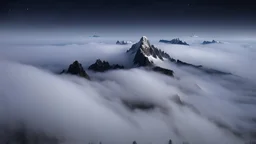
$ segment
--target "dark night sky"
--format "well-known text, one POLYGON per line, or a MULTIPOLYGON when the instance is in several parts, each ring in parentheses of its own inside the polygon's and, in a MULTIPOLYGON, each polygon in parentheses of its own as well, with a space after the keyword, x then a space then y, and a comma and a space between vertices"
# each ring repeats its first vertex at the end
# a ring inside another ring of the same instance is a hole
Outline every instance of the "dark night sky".
POLYGON ((216 25, 255 25, 256 17, 256 1, 250 0, 242 0, 238 1, 234 0, 89 0, 23 0, 1 0, 1 21, 7 22, 26 23, 23 21, 44 24, 60 24, 64 25, 75 24, 80 25, 84 24, 99 25, 120 25, 137 24, 158 25, 164 23, 172 23, 184 25, 189 24, 216 25))

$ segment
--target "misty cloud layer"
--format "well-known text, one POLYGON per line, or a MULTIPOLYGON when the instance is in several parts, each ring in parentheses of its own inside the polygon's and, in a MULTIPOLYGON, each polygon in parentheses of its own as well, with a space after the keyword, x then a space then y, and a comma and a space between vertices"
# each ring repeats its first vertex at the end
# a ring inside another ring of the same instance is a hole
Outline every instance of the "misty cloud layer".
POLYGON ((205 38, 198 38, 182 37, 192 46, 185 46, 161 44, 157 42, 161 37, 152 39, 152 44, 169 53, 171 57, 195 64, 201 64, 207 67, 230 72, 235 75, 222 76, 218 75, 208 75, 195 69, 186 67, 179 67, 168 62, 156 62, 157 65, 174 70, 175 79, 141 68, 135 68, 124 70, 109 71, 104 73, 95 73, 86 69, 97 59, 107 60, 112 64, 120 64, 130 67, 132 59, 125 53, 132 45, 115 45, 116 40, 131 40, 136 43, 140 38, 121 38, 91 38, 84 36, 79 39, 65 38, 58 40, 45 37, 45 41, 36 36, 28 41, 18 39, 23 37, 18 35, 16 39, 1 41, 0 50, 0 68, 0 126, 15 128, 19 123, 23 123, 32 131, 41 131, 59 138, 65 143, 77 143, 102 142, 108 144, 122 143, 129 144, 135 140, 140 144, 152 143, 167 144, 169 139, 178 144, 186 141, 192 144, 220 144, 224 143, 241 144, 249 140, 255 139, 256 125, 255 121, 256 95, 256 78, 254 65, 256 56, 255 43, 246 40, 233 42, 222 39, 225 43, 203 46, 199 44, 205 38), (93 81, 69 75, 62 75, 56 74, 69 66, 75 60, 81 62, 93 81), (151 110, 130 110, 122 101, 140 102, 152 104, 156 107, 151 110))

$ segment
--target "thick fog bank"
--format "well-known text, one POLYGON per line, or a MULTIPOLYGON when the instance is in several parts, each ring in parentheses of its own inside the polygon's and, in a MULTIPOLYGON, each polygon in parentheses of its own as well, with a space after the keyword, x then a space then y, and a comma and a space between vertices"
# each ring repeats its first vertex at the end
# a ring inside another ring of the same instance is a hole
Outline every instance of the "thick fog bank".
POLYGON ((30 132, 42 132, 49 136, 60 139, 62 143, 87 143, 91 142, 98 143, 115 144, 119 143, 130 144, 135 140, 140 144, 152 143, 167 144, 170 138, 175 143, 189 142, 191 144, 227 144, 241 144, 249 140, 255 139, 256 127, 256 91, 255 87, 256 77, 254 73, 255 51, 255 43, 247 42, 216 44, 204 46, 200 44, 201 40, 191 38, 183 39, 193 44, 186 46, 160 44, 155 39, 150 43, 169 53, 171 57, 195 64, 201 64, 207 67, 229 72, 235 75, 209 75, 195 69, 187 67, 179 67, 168 62, 157 61, 156 64, 174 71, 175 78, 170 77, 140 68, 135 68, 124 70, 116 70, 103 73, 97 73, 87 70, 88 66, 95 62, 98 58, 108 61, 112 64, 121 64, 127 67, 131 67, 132 59, 126 52, 132 45, 115 45, 116 40, 127 40, 123 38, 116 39, 92 38, 86 38, 86 42, 78 43, 63 40, 62 42, 52 40, 41 43, 36 42, 32 44, 24 41, 22 45, 18 42, 10 44, 1 42, 0 49, 0 128, 0 143, 4 143, 8 137, 4 129, 16 129, 23 123, 30 132), (81 62, 93 81, 69 75, 55 74, 65 69, 75 60, 81 62), (150 109, 131 109, 125 102, 149 104, 150 109))
POLYGON ((198 82, 196 87, 193 80, 189 83, 172 79, 158 74, 136 69, 125 71, 115 71, 104 74, 96 74, 95 77, 103 77, 107 80, 100 82, 92 82, 72 76, 57 76, 30 66, 23 65, 6 62, 1 62, 2 71, 1 72, 1 123, 6 125, 6 123, 11 126, 16 122, 23 122, 29 127, 34 130, 40 130, 55 136, 63 138, 67 141, 88 142, 104 141, 104 143, 129 143, 134 140, 143 143, 153 142, 154 143, 166 143, 169 138, 176 142, 187 141, 191 143, 241 143, 242 139, 233 134, 233 131, 243 133, 238 127, 249 129, 250 122, 242 124, 244 120, 239 120, 237 116, 242 117, 249 120, 250 116, 254 112, 246 111, 248 108, 241 109, 232 101, 232 97, 217 95, 229 93, 221 88, 210 83, 202 85, 198 82), (139 101, 156 105, 155 109, 148 111, 139 110, 130 111, 120 100, 139 101), (177 95, 187 104, 183 105, 174 102, 177 95), (224 124, 227 128, 216 125, 214 121, 224 124))

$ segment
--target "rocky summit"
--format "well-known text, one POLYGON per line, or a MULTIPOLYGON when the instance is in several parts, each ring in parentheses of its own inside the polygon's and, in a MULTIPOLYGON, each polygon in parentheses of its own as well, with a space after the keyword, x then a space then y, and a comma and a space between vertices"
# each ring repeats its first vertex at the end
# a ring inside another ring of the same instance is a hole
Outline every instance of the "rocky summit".
POLYGON ((98 72, 103 72, 114 69, 124 69, 124 66, 116 64, 112 65, 108 64, 110 63, 106 61, 102 61, 99 59, 97 59, 95 63, 88 67, 90 68, 87 69, 92 70, 98 72))
POLYGON ((202 44, 204 45, 209 44, 222 43, 219 41, 214 40, 210 41, 203 41, 203 43, 202 44))
POLYGON ((153 66, 154 62, 153 63, 153 59, 158 59, 162 60, 167 59, 171 60, 173 58, 170 58, 169 54, 168 54, 161 50, 156 48, 154 45, 151 45, 147 37, 145 36, 143 36, 138 43, 132 45, 132 46, 128 51, 127 49, 127 53, 134 55, 134 57, 133 61, 135 65, 140 66, 153 66))
POLYGON ((75 61, 71 64, 70 64, 68 69, 67 71, 63 70, 61 73, 61 74, 65 73, 68 74, 77 75, 79 76, 87 79, 90 80, 90 77, 89 76, 85 71, 82 66, 82 64, 80 64, 77 60, 75 61))
POLYGON ((174 44, 185 45, 190 45, 188 44, 187 43, 182 41, 178 38, 175 39, 169 40, 160 40, 159 42, 170 44, 174 44))

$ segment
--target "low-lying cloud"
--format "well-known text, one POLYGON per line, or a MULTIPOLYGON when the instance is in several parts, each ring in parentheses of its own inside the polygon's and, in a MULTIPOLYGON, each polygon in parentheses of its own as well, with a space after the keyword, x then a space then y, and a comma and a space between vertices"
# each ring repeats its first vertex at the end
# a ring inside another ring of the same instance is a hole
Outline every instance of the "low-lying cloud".
MULTIPOLYGON (((180 67, 164 62, 156 63, 162 66, 174 70, 176 79, 140 68, 110 71, 103 73, 96 73, 86 70, 94 81, 90 81, 75 76, 54 74, 53 72, 59 72, 75 60, 79 60, 83 65, 85 69, 97 59, 107 60, 111 63, 116 63, 130 66, 131 60, 125 53, 130 46, 121 46, 110 44, 96 42, 80 44, 54 45, 47 44, 35 45, 3 44, 0 50, 2 59, 0 63, 0 126, 15 128, 18 123, 23 123, 32 131, 42 131, 63 140, 62 143, 87 143, 91 142, 98 143, 131 143, 135 140, 139 143, 159 143, 166 144, 170 138, 176 143, 188 142, 192 144, 205 143, 209 144, 224 143, 240 144, 255 138, 256 103, 255 77, 248 69, 252 64, 253 57, 246 58, 246 52, 221 48, 217 45, 209 46, 211 50, 204 50, 208 48, 198 45, 187 47, 161 45, 157 47, 166 51, 172 56, 191 63, 199 63, 209 67, 234 73, 239 76, 221 76, 209 75, 191 68, 180 67), (153 109, 147 110, 137 109, 133 110, 126 106, 123 101, 155 105, 153 109), (207 54, 216 58, 208 60, 207 54), (235 60, 237 64, 231 65, 235 60), (244 73, 241 69, 246 69, 244 73)), ((2 141, 6 140, 3 136, 2 141)))

